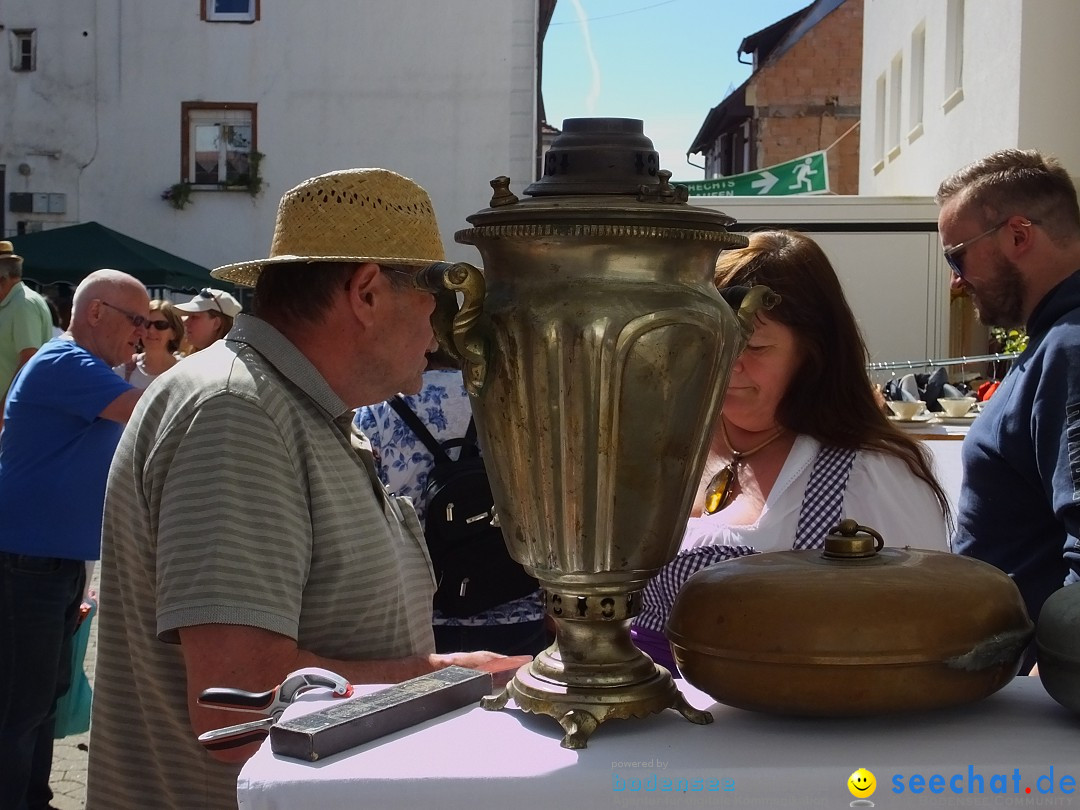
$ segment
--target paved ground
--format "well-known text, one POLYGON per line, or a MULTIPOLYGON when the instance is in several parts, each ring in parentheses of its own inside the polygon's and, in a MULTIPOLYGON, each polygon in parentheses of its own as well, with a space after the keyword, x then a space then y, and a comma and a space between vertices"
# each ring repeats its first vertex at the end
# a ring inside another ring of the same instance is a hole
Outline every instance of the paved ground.
MULTIPOLYGON (((59 810, 83 810, 86 796, 88 745, 89 733, 84 733, 55 741, 51 785, 54 795, 52 805, 59 810)), ((85 662, 85 666, 89 681, 93 684, 97 645, 97 624, 96 619, 92 621, 85 662)), ((91 586, 97 588, 97 570, 91 586)))

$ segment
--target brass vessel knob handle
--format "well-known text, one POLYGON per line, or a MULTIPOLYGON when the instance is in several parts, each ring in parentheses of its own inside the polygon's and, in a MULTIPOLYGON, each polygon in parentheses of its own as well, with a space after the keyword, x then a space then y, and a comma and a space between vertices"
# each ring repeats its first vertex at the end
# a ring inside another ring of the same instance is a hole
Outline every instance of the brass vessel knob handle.
POLYGON ((518 197, 510 191, 509 187, 510 183, 510 178, 506 176, 500 176, 489 181, 494 193, 489 203, 490 207, 498 207, 515 204, 519 201, 518 197))
POLYGON ((465 385, 471 395, 478 395, 484 386, 487 372, 487 340, 478 327, 486 292, 485 280, 481 270, 467 263, 437 262, 418 271, 415 280, 417 286, 434 294, 436 298, 436 307, 432 317, 432 323, 439 345, 461 364, 465 385), (458 292, 463 297, 459 308, 457 299, 458 292))
POLYGON ((659 181, 659 185, 652 185, 644 184, 639 186, 637 200, 641 202, 656 202, 666 204, 673 204, 686 203, 689 198, 688 186, 682 185, 671 185, 670 180, 672 173, 667 170, 659 170, 657 174, 659 181))
POLYGON ((856 559, 874 557, 884 546, 884 541, 881 535, 872 528, 860 525, 854 519, 843 519, 830 533, 825 539, 823 556, 832 559, 856 559))

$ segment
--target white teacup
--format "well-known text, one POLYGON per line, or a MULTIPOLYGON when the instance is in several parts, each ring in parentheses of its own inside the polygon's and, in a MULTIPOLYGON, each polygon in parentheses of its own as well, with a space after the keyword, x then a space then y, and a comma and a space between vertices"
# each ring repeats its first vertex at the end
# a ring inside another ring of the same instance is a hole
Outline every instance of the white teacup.
POLYGON ((899 419, 910 420, 922 413, 925 407, 925 402, 921 401, 893 401, 889 400, 887 405, 899 419))
POLYGON ((965 416, 975 404, 977 398, 968 396, 970 397, 948 398, 939 398, 939 402, 946 415, 953 418, 959 418, 965 416))

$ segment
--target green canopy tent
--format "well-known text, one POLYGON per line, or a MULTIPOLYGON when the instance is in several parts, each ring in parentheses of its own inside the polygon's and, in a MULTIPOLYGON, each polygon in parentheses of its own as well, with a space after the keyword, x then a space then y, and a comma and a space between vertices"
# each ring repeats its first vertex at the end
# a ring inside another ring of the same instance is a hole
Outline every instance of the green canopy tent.
POLYGON ((139 279, 149 288, 189 289, 206 287, 213 281, 207 268, 140 241, 95 222, 80 224, 11 237, 15 252, 24 258, 23 277, 44 286, 56 283, 75 285, 93 270, 108 268, 124 271, 139 279))

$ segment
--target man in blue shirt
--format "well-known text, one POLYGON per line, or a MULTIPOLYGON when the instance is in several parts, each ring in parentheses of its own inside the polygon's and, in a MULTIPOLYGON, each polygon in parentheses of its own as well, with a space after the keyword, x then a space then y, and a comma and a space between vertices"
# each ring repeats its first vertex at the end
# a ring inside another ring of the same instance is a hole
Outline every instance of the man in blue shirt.
POLYGON ((6 402, 0 442, 0 621, 0 791, 0 808, 35 810, 48 807, 52 797, 49 787, 55 703, 70 685, 71 644, 85 585, 85 561, 98 559, 106 478, 122 429, 141 394, 111 370, 130 357, 144 333, 149 313, 148 292, 137 279, 114 270, 99 270, 86 277, 75 292, 69 332, 46 343, 16 374, 6 402))
MULTIPOLYGON (((1056 590, 1080 579, 1080 466, 1074 461, 1080 454, 1080 328, 1080 207, 1071 177, 1058 162, 1035 151, 1001 150, 968 166, 942 182, 938 193, 940 234, 953 275, 952 287, 970 294, 983 323, 1003 327, 1026 326, 1030 342, 973 425, 963 445, 964 485, 958 505, 954 550, 997 566, 1015 580, 1033 620, 1037 620, 1044 601, 1056 590)), ((1029 653, 1024 672, 1034 661, 1029 653)))

